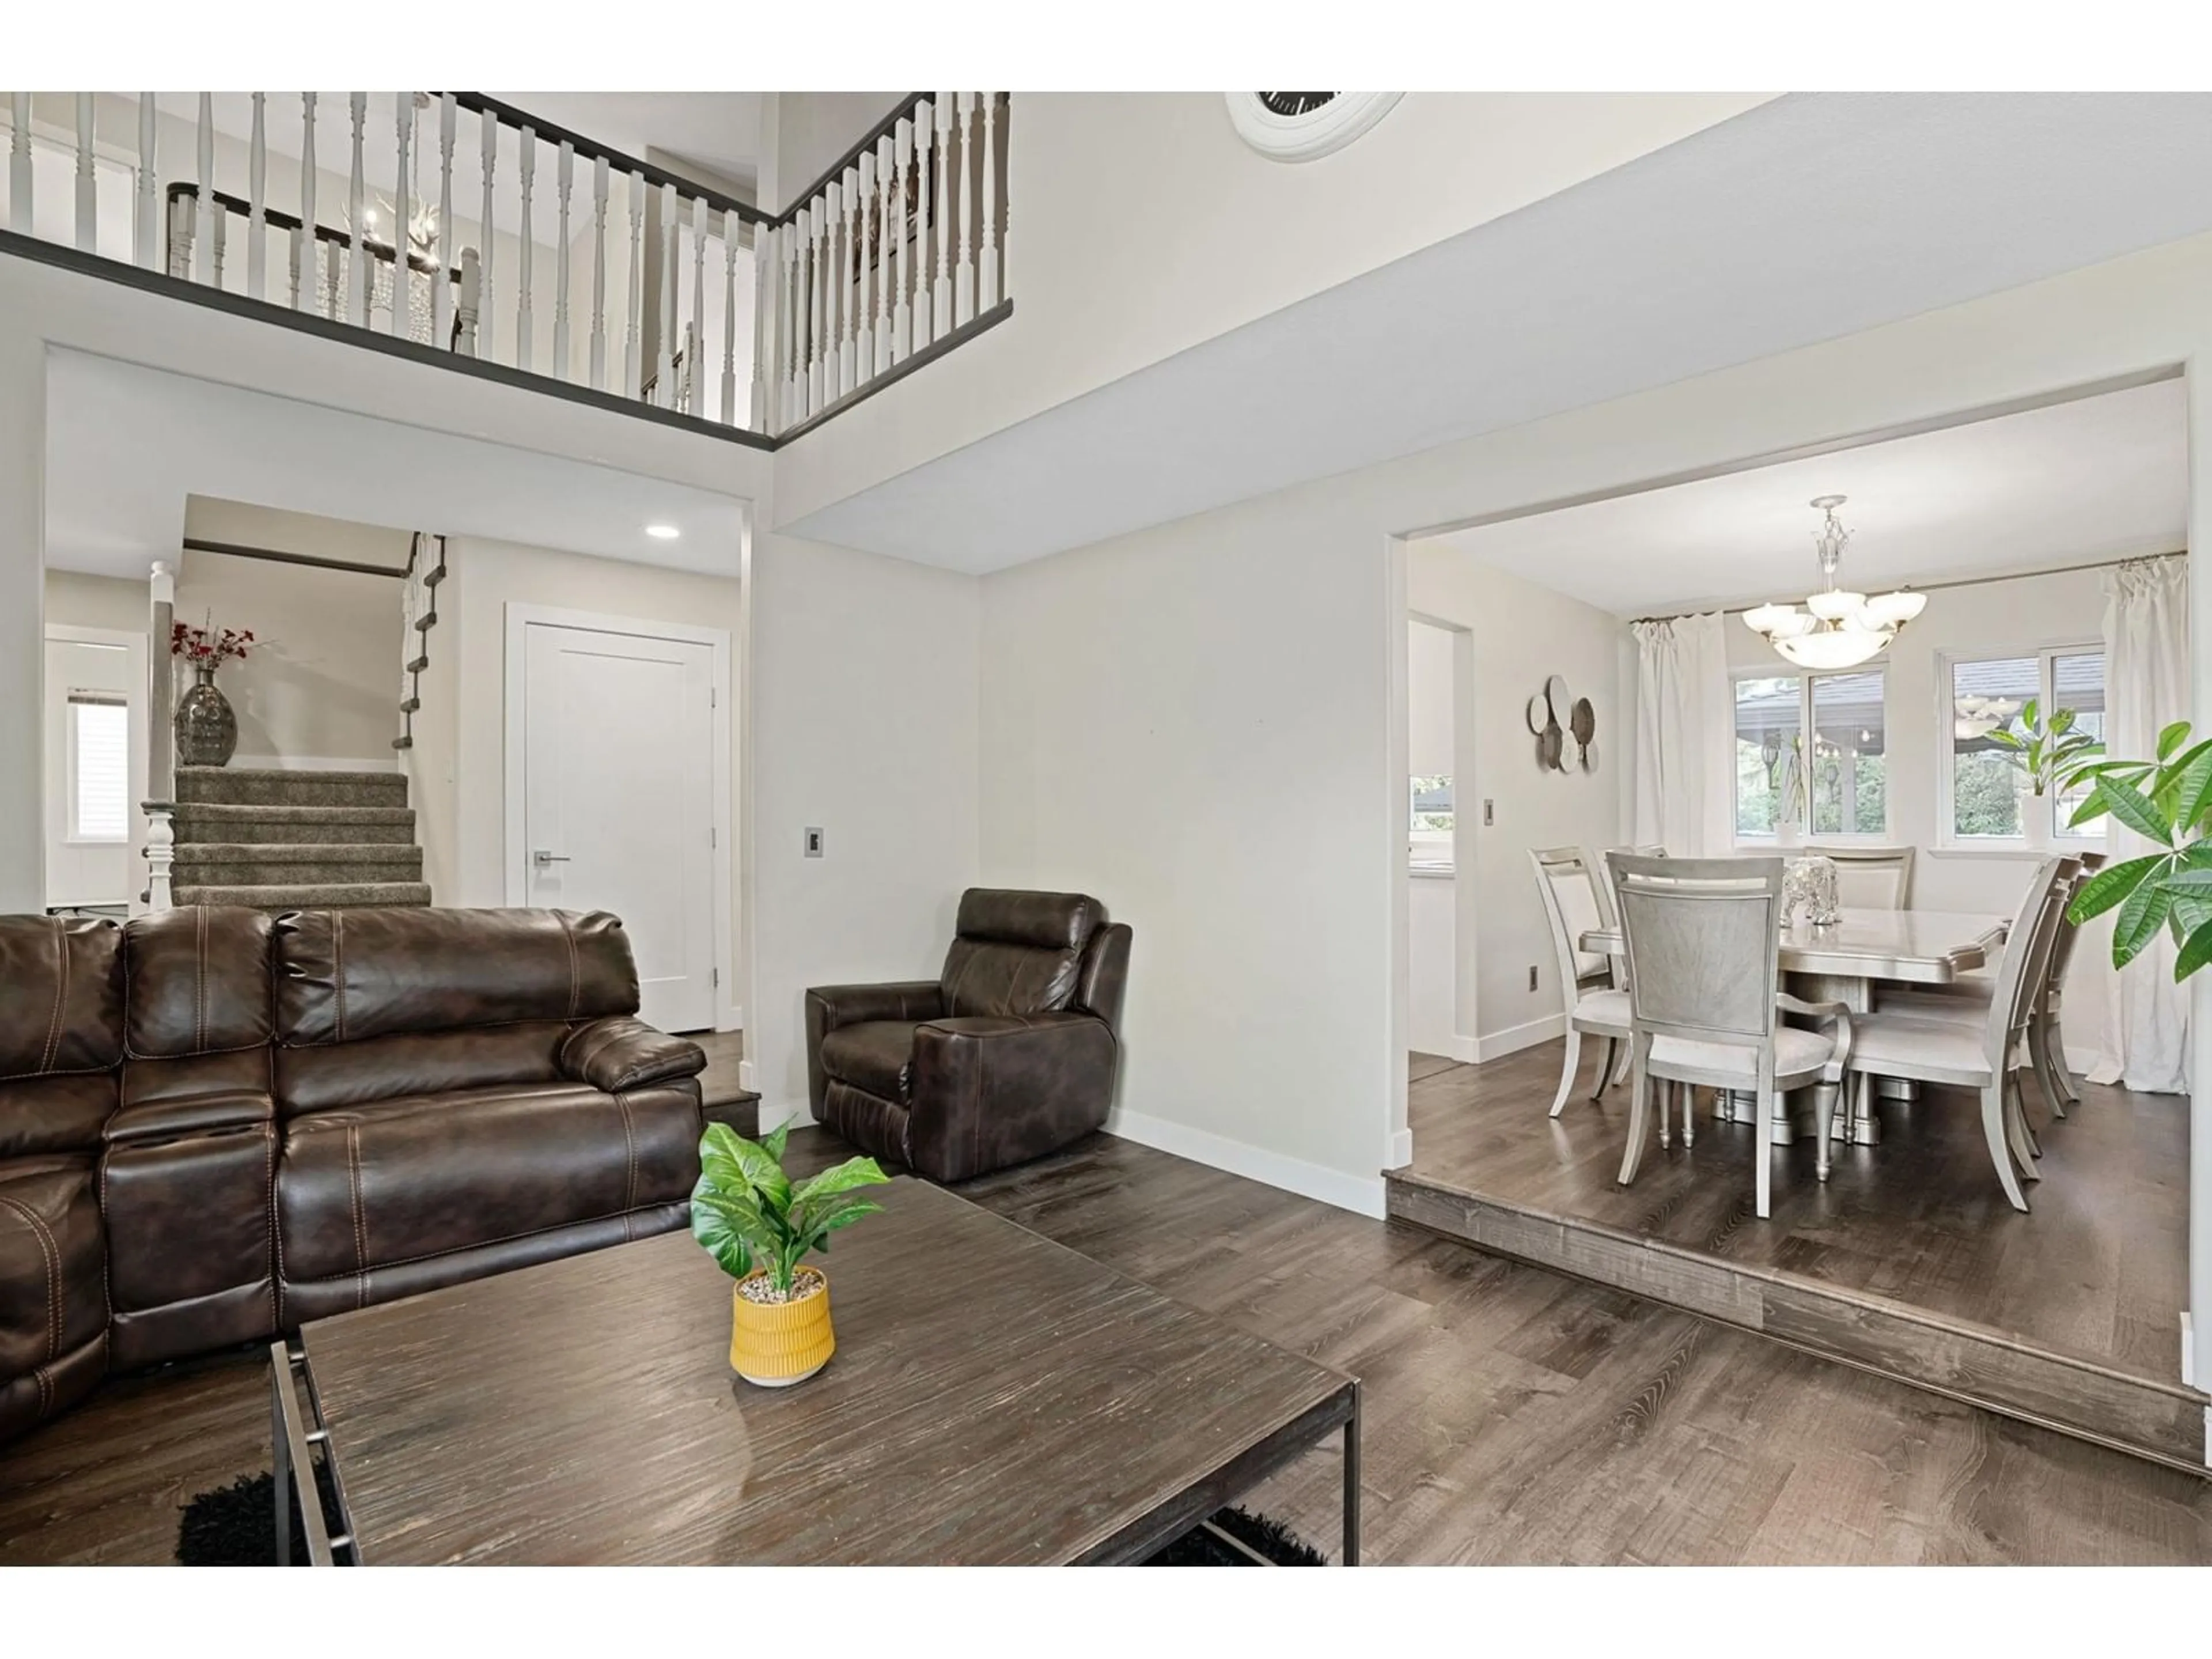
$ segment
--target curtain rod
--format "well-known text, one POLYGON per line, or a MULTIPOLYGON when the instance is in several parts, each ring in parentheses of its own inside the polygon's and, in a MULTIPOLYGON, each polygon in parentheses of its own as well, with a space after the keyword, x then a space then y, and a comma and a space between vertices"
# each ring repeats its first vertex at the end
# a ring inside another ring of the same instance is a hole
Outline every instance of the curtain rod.
MULTIPOLYGON (((1910 591, 1927 592, 2108 568, 2126 563, 2186 556, 2186 548, 2156 554, 2130 555, 2122 557, 1984 576, 1964 578, 1910 586, 1910 591)), ((1695 608, 1686 612, 1633 617, 1626 624, 1632 627, 1643 623, 1676 620, 1701 612, 1695 608)), ((1742 615, 1757 605, 1740 605, 1720 609, 1723 617, 1742 615)))

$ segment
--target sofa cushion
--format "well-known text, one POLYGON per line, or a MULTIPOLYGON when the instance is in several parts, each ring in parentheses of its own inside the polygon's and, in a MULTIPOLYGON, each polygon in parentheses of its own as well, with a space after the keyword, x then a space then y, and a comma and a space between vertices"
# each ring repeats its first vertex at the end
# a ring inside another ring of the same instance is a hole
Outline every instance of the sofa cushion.
POLYGON ((1085 895, 1009 890, 971 889, 963 894, 956 934, 940 975, 946 1016, 1014 1016, 1061 1010, 1070 1006, 1079 979, 1084 947, 1105 918, 1104 906, 1085 895))
MULTIPOLYGON (((277 1182, 280 1263, 287 1281, 330 1279, 686 1198, 696 1176, 701 1122, 696 1085, 687 1081, 617 1096, 570 1084, 516 1085, 400 1097, 294 1117, 286 1126, 277 1182)), ((378 1298, 365 1279, 357 1287, 362 1304, 378 1298)))
POLYGON ((119 928, 111 921, 19 915, 0 917, 0 1079, 110 1070, 122 1054, 124 990, 119 928))
POLYGON ((100 1145, 102 1128, 117 1109, 117 1073, 109 1072, 66 1073, 0 1081, 0 1160, 40 1155, 71 1152, 89 1153, 100 1145))
POLYGON ((908 1108, 834 1078, 827 1083, 822 1112, 822 1123, 836 1136, 876 1158, 904 1166, 909 1161, 911 1121, 908 1108))
POLYGON ((558 1063, 562 1045, 573 1028, 565 1022, 550 1020, 432 1033, 402 1033, 343 1044, 274 1050, 275 1090, 283 1115, 322 1111, 406 1096, 432 1095, 501 1085, 554 1083, 564 1079, 558 1063))
POLYGON ((916 1023, 906 1021, 875 1021, 840 1027, 825 1035, 821 1046, 823 1066, 827 1074, 889 1101, 902 1102, 907 1100, 916 1023))
POLYGON ((259 1048, 271 1040, 270 965, 270 918, 264 912, 236 907, 194 905, 133 918, 122 932, 127 989, 125 1050, 136 1059, 164 1059, 259 1048))
POLYGON ((640 998, 632 954, 619 920, 610 914, 522 909, 465 910, 424 907, 293 912, 276 923, 276 1013, 278 1040, 289 1047, 333 1044, 403 1033, 434 1032, 530 1021, 571 1021, 636 1012, 640 998))

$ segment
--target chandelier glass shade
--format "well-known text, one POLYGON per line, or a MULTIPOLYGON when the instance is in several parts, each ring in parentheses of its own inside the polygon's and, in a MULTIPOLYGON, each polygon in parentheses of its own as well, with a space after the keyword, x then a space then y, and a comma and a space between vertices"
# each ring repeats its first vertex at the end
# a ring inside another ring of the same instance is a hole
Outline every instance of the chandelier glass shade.
POLYGON ((1845 669, 1866 662, 1886 647, 1905 624, 1919 615, 1926 602, 1926 595, 1903 589, 1872 596, 1839 587, 1835 576, 1850 536, 1835 515, 1846 497, 1824 495, 1810 503, 1825 516, 1815 538, 1816 552, 1826 586, 1799 606, 1777 603, 1765 604, 1745 613, 1745 623, 1765 638, 1779 654, 1798 666, 1817 670, 1845 669))

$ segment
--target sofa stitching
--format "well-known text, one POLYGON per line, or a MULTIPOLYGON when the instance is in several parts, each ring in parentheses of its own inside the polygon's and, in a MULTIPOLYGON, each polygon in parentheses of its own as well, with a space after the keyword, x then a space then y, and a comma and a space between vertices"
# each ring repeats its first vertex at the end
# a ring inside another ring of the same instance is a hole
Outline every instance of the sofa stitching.
POLYGON ((195 1008, 194 1049, 196 1053, 204 1049, 206 1039, 207 972, 207 908, 195 907, 196 935, 195 1008))
POLYGON ((52 1409, 52 1386, 46 1364, 40 1364, 33 1367, 33 1376, 39 1390, 40 1399, 38 1419, 43 1421, 49 1416, 52 1409))
MULTIPOLYGON (((103 1152, 99 1167, 97 1181, 97 1202, 104 1234, 106 1230, 108 1207, 108 1174, 112 1152, 111 1148, 103 1152)), ((111 1274, 111 1250, 104 1247, 100 1252, 103 1302, 106 1322, 112 1324, 114 1315, 111 1274)))
POLYGON ((618 1092, 613 1096, 621 1115, 626 1152, 626 1179, 623 1210, 625 1215, 635 1206, 636 1155, 629 1107, 625 1095, 618 1092))
POLYGON ((331 911, 334 1005, 334 1036, 336 1042, 345 1042, 345 978, 343 963, 343 913, 331 911))
POLYGON ((570 969, 570 994, 567 1018, 576 1018, 580 995, 579 954, 574 933, 565 914, 557 910, 553 913, 562 930, 568 951, 570 969))
POLYGON ((66 933, 61 920, 55 918, 52 927, 57 957, 55 993, 47 1038, 42 1048, 40 1073, 48 1071, 58 1057, 63 1012, 68 975, 68 954, 66 933))
POLYGON ((42 1219, 31 1207, 13 1197, 0 1194, 0 1202, 21 1215, 40 1246, 46 1270, 48 1340, 46 1359, 49 1364, 58 1356, 61 1339, 61 1268, 58 1246, 42 1219))
POLYGON ((356 1306, 365 1305, 366 1291, 367 1255, 362 1201, 359 1157, 359 1131, 357 1124, 347 1127, 347 1142, 351 1211, 356 1249, 356 1306))
POLYGON ((264 1128, 264 1189, 270 1249, 269 1298, 272 1325, 281 1327, 277 1281, 282 1262, 276 1257, 277 1230, 274 1180, 276 1139, 274 1129, 271 1126, 264 1128))

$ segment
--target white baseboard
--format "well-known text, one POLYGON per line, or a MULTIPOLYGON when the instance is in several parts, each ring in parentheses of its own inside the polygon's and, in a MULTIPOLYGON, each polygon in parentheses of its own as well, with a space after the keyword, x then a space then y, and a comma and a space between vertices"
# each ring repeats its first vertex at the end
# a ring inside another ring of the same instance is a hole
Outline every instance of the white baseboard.
POLYGON ((1413 1138, 1411 1131, 1409 1127, 1395 1131, 1390 1137, 1388 1156, 1385 1169, 1400 1169, 1410 1164, 1413 1154, 1413 1138))
POLYGON ((228 764, 231 769, 283 770, 308 772, 345 771, 396 772, 400 769, 397 757, 369 758, 252 754, 241 751, 234 754, 228 764))
POLYGON ((1474 1038, 1472 1060, 1481 1064, 1565 1035, 1565 1015, 1562 1012, 1474 1038))
POLYGON ((1156 1117, 1118 1109, 1110 1114, 1104 1127, 1106 1133, 1372 1218, 1384 1218, 1384 1184, 1379 1172, 1369 1177, 1357 1176, 1156 1117))
POLYGON ((738 1064, 738 1073, 739 1087, 749 1091, 757 1091, 757 1086, 755 1078, 754 1062, 749 1059, 741 1059, 738 1064))

